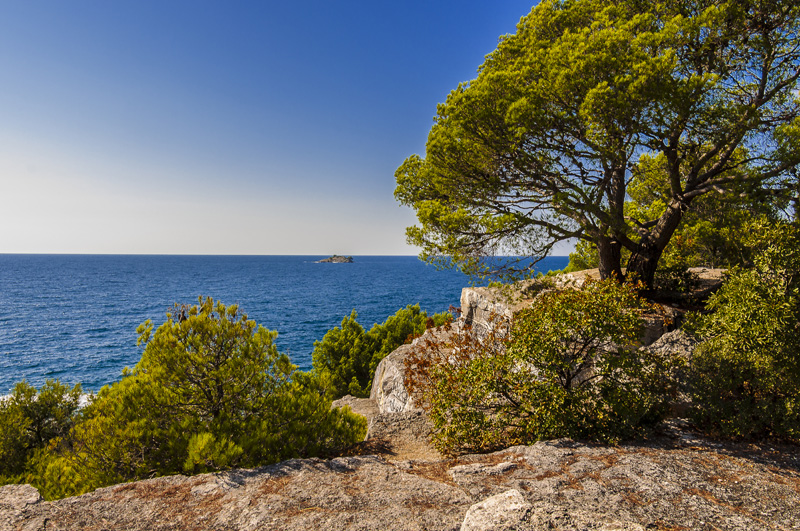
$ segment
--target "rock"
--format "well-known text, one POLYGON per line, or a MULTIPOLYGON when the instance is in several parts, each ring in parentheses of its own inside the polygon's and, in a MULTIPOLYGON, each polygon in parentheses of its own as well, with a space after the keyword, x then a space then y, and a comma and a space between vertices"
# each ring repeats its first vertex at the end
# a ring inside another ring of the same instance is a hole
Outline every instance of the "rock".
POLYGON ((398 413, 414 409, 413 402, 406 389, 404 383, 405 367, 404 363, 413 348, 412 343, 401 346, 381 360, 376 368, 371 389, 370 399, 374 401, 380 413, 398 413))
POLYGON ((434 329, 430 329, 409 344, 402 345, 383 359, 376 368, 371 388, 370 399, 375 401, 380 413, 395 413, 411 411, 416 408, 405 387, 405 361, 415 347, 424 341, 432 339, 438 341, 447 341, 449 332, 446 331, 446 326, 434 329))
MULTIPOLYGON (((592 269, 576 272, 556 275, 547 279, 549 285, 537 280, 528 280, 500 287, 472 287, 462 289, 461 300, 462 319, 465 324, 480 328, 487 328, 492 320, 501 319, 509 320, 520 310, 530 307, 539 294, 561 289, 580 288, 589 280, 599 280, 599 269, 592 269)), ((675 328, 680 322, 685 312, 667 305, 654 304, 655 310, 643 316, 644 331, 639 340, 642 345, 649 345, 665 333, 675 328)), ((701 280, 712 284, 719 281, 718 276, 720 270, 704 270, 701 280)))
MULTIPOLYGON (((29 512, 29 507, 34 506, 43 500, 37 489, 30 485, 26 484, 21 485, 10 485, 0 486, 0 531, 8 531, 15 528, 11 527, 11 523, 26 519, 29 512)), ((39 518, 30 518, 28 524, 34 524, 23 527, 18 527, 18 529, 43 529, 43 520, 39 518)))
POLYGON ((42 499, 37 489, 28 484, 17 485, 13 484, 0 487, 0 509, 6 509, 19 511, 24 510, 27 506, 39 503, 42 499))
POLYGON ((339 399, 333 401, 332 407, 348 407, 355 413, 364 416, 368 422, 379 412, 375 401, 369 398, 359 398, 347 395, 339 399))
POLYGON ((475 327, 489 327, 489 322, 499 317, 511 320, 515 312, 530 304, 529 299, 515 300, 511 299, 501 288, 481 287, 474 287, 470 288, 463 288, 460 301, 462 316, 465 324, 475 327))
POLYGON ((372 418, 368 426, 367 441, 375 440, 384 441, 387 446, 386 458, 392 460, 438 460, 442 457, 431 444, 432 425, 426 415, 419 409, 398 413, 379 413, 372 418))
POLYGON ((334 255, 332 256, 315 262, 318 263, 353 263, 353 258, 350 256, 346 256, 334 255))
POLYGON ((521 531, 527 529, 533 529, 529 525, 529 514, 532 507, 515 488, 502 493, 492 496, 470 507, 461 526, 461 531, 521 531))
POLYGON ((691 398, 689 384, 689 370, 691 366, 693 355, 697 342, 682 330, 674 330, 664 334, 652 344, 644 348, 649 351, 664 356, 676 356, 683 359, 687 364, 683 367, 676 367, 668 376, 671 381, 677 383, 677 396, 671 398, 669 404, 671 417, 684 417, 688 415, 691 404, 691 398))
POLYGON ((34 529, 99 531, 104 529, 189 531, 193 529, 250 531, 258 529, 303 530, 415 530, 508 529, 517 522, 516 529, 639 531, 646 529, 673 529, 751 531, 800 528, 800 456, 797 446, 709 441, 695 434, 686 439, 661 438, 639 443, 614 446, 578 443, 567 439, 540 442, 529 446, 517 446, 498 452, 446 460, 393 462, 373 456, 346 457, 329 460, 297 459, 253 470, 236 470, 190 477, 172 476, 108 487, 77 497, 50 502, 41 501, 31 486, 0 487, 0 530, 34 529))
POLYGON ((649 351, 656 353, 677 355, 688 362, 691 362, 694 349, 698 342, 692 338, 682 330, 674 330, 664 334, 646 348, 649 351))

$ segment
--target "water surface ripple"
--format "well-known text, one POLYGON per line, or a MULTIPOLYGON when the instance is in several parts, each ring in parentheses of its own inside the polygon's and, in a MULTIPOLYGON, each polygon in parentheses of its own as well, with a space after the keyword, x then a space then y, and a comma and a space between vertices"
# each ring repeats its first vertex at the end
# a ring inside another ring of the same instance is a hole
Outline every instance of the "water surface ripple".
MULTIPOLYGON (((136 326, 150 318, 158 326, 173 303, 194 303, 199 295, 210 296, 227 304, 239 304, 249 317, 269 329, 280 332, 275 344, 302 369, 310 369, 312 345, 354 309, 359 313, 359 322, 367 328, 408 304, 418 304, 429 313, 444 311, 451 305, 458 306, 461 291, 471 280, 456 271, 439 271, 411 256, 356 256, 353 264, 316 264, 322 256, 153 256, 131 255, 0 255, 0 395, 7 393, 14 383, 23 379, 38 387, 48 378, 57 378, 66 383, 82 383, 87 390, 95 390, 118 379, 122 368, 135 365, 142 352, 136 345, 136 326)), ((543 270, 565 267, 566 257, 551 257, 540 264, 543 270)))

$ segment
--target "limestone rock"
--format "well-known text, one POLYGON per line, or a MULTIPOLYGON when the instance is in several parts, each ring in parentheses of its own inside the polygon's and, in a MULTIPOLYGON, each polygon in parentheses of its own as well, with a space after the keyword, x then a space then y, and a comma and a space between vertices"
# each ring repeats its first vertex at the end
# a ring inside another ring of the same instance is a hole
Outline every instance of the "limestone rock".
POLYGON ((367 398, 359 398, 347 395, 339 399, 333 401, 332 407, 348 407, 355 413, 364 416, 368 422, 378 413, 378 410, 374 400, 367 398))
POLYGON ((529 514, 532 507, 515 488, 502 493, 492 496, 470 507, 467 512, 460 531, 513 531, 529 529, 529 514))
MULTIPOLYGON (((465 324, 480 328, 488 328, 492 320, 501 319, 509 320, 520 310, 530 307, 538 295, 557 289, 580 288, 589 280, 596 280, 600 278, 598 269, 556 275, 548 279, 552 286, 545 288, 535 280, 528 280, 501 287, 471 287, 462 289, 461 302, 462 319, 465 324)), ((649 345, 667 332, 674 329, 680 322, 685 312, 667 305, 656 304, 654 312, 644 315, 644 330, 639 340, 642 345, 649 345)), ((718 270, 704 270, 703 282, 715 283, 719 281, 715 275, 718 270)))
MULTIPOLYGON (((43 503, 31 486, 0 487, 0 529, 17 531, 27 529, 68 530, 241 530, 272 529, 283 530, 457 530, 462 527, 497 521, 500 526, 517 519, 519 529, 638 531, 645 529, 674 529, 748 531, 800 528, 800 457, 796 446, 708 441, 696 435, 613 446, 582 444, 566 439, 513 447, 493 454, 463 456, 459 459, 393 462, 373 456, 348 457, 329 460, 297 459, 253 470, 238 470, 190 477, 173 476, 108 487, 79 497, 43 503), (475 521, 477 503, 484 502, 482 513, 487 514, 487 499, 516 490, 492 502, 495 517, 475 521)), ((480 529, 500 529, 504 527, 476 527, 480 529)))
POLYGON ((432 431, 432 425, 421 409, 397 413, 378 413, 370 420, 366 441, 377 440, 386 442, 388 451, 385 457, 391 460, 437 460, 443 458, 429 442, 432 431))
POLYGON ((383 359, 376 368, 371 389, 370 399, 374 401, 380 413, 398 413, 414 409, 413 402, 406 389, 404 382, 405 368, 404 364, 405 360, 412 350, 413 345, 402 345, 383 359))
POLYGON ((697 344, 697 342, 682 330, 674 330, 664 334, 646 348, 650 351, 655 353, 670 354, 678 355, 688 362, 692 361, 692 355, 697 344))
POLYGON ((39 518, 28 518, 29 512, 29 508, 41 502, 42 498, 37 489, 27 484, 21 485, 10 485, 0 486, 0 531, 9 531, 13 529, 35 529, 43 527, 43 521, 39 518), (21 527, 12 527, 12 523, 22 521, 28 519, 28 523, 34 525, 34 527, 29 526, 21 527))
POLYGON ((670 380, 677 383, 677 395, 671 399, 669 404, 672 416, 679 417, 686 417, 691 406, 691 398, 689 384, 689 372, 694 352, 697 342, 682 330, 674 330, 663 335, 649 346, 645 348, 651 352, 665 356, 676 356, 683 359, 686 363, 685 367, 674 368, 671 374, 667 375, 670 380))
POLYGON ((411 411, 416 408, 405 386, 404 380, 405 376, 405 361, 415 347, 425 340, 447 341, 448 333, 443 326, 436 329, 429 329, 420 337, 416 339, 410 344, 402 345, 383 359, 376 368, 371 388, 370 399, 374 401, 380 413, 397 413, 411 411))

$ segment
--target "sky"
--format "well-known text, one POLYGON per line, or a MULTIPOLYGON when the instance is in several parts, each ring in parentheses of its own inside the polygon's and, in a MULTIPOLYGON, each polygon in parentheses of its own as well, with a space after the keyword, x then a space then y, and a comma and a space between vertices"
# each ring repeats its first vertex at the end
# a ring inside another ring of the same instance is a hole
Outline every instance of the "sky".
POLYGON ((531 10, 532 0, 274 1, 37 0, 0 3, 0 253, 413 255, 419 251, 405 242, 405 227, 415 223, 414 211, 394 201, 394 170, 412 153, 422 154, 437 106, 458 83, 473 79, 486 54, 494 50, 501 35, 514 32, 519 19, 531 10))

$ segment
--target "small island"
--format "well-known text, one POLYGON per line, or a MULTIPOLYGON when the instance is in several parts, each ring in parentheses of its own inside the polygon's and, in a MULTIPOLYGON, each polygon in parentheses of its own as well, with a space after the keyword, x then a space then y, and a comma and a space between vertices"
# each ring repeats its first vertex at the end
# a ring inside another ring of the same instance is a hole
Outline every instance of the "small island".
POLYGON ((353 263, 353 259, 352 256, 347 256, 333 255, 333 256, 318 261, 315 263, 353 263))

